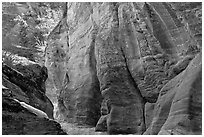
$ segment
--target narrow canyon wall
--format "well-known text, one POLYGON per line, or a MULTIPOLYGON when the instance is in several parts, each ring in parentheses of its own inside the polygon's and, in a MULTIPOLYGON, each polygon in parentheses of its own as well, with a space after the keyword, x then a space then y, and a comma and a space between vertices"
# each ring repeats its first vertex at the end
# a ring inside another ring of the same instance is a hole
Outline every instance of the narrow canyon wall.
MULTIPOLYGON (((101 27, 98 33, 95 47, 96 60, 97 74, 100 84, 100 90, 108 108, 107 127, 109 134, 130 133, 136 133, 141 134, 145 129, 143 113, 144 115, 144 101, 138 88, 131 74, 129 69, 127 60, 139 55, 138 54, 138 50, 137 44, 135 48, 133 46, 136 42, 133 38, 135 33, 130 31, 132 25, 127 26, 130 32, 126 32, 126 37, 122 36, 121 31, 125 29, 124 27, 126 22, 124 17, 120 18, 124 21, 124 26, 120 23, 119 14, 128 14, 123 12, 125 5, 121 5, 117 3, 105 3, 101 5, 107 8, 107 10, 101 11, 101 16, 99 12, 99 16, 104 19, 101 20, 99 25, 106 25, 106 27, 101 27), (129 47, 127 48, 132 48, 133 51, 129 58, 125 57, 127 56, 124 50, 125 46, 129 47), (123 41, 128 45, 123 45, 123 41)), ((139 62, 138 59, 136 58, 136 62, 139 62)))
MULTIPOLYGON (((57 91, 58 101, 58 113, 62 118, 68 122, 83 125, 96 126, 97 131, 108 131, 109 134, 140 134, 147 133, 146 128, 148 128, 148 133, 153 134, 150 130, 152 126, 151 119, 154 117, 147 118, 146 110, 153 111, 145 108, 145 102, 155 103, 160 99, 161 89, 172 79, 181 73, 188 67, 189 63, 201 49, 201 45, 200 18, 201 3, 184 3, 180 4, 174 3, 134 3, 130 2, 118 3, 89 2, 83 3, 75 2, 70 2, 65 9, 63 18, 51 33, 48 39, 48 46, 46 52, 46 65, 48 68, 49 76, 52 80, 57 91), (186 18, 186 14, 190 12, 196 22, 186 18), (181 4, 185 9, 180 9, 181 4), (194 31, 192 25, 196 26, 194 31), (197 15, 193 16, 194 11, 197 15)), ((157 107, 151 108, 155 110, 157 107)), ((160 133, 159 131, 154 134, 160 133)))

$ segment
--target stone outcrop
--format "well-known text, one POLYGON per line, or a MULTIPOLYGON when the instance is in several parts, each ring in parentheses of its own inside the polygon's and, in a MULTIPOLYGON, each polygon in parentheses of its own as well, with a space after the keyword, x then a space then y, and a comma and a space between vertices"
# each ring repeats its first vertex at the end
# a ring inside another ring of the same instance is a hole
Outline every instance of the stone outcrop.
POLYGON ((45 94, 46 90, 45 89, 45 81, 47 78, 47 69, 36 64, 22 65, 13 66, 14 68, 10 67, 3 63, 2 68, 3 75, 2 80, 2 111, 2 133, 12 135, 22 135, 27 134, 31 135, 54 134, 66 134, 61 128, 59 123, 55 122, 53 119, 53 106, 51 102, 45 94))
POLYGON ((45 81, 46 81, 48 77, 48 73, 47 75, 48 71, 47 68, 44 66, 41 67, 39 64, 26 64, 28 65, 17 64, 16 66, 15 64, 15 69, 21 73, 28 79, 30 79, 30 80, 35 82, 36 83, 36 87, 38 87, 39 88, 41 92, 45 93, 46 91, 45 85, 45 81))
POLYGON ((47 134, 54 135, 65 135, 66 133, 61 129, 60 124, 50 119, 37 117, 35 114, 29 111, 25 108, 21 106, 18 102, 14 100, 15 96, 13 96, 13 91, 15 91, 13 88, 12 90, 3 88, 2 91, 2 134, 5 135, 49 135, 47 134))
MULTIPOLYGON (((196 54, 200 52, 200 31, 196 32, 190 27, 185 28, 190 24, 194 24, 198 30, 201 13, 201 6, 192 2, 192 7, 187 3, 183 3, 184 10, 179 10, 180 4, 159 2, 160 3, 131 3, 133 2, 125 3, 99 3, 76 3, 67 3, 67 9, 62 19, 50 35, 47 50, 47 57, 51 59, 47 61, 48 70, 54 82, 58 97, 58 104, 59 114, 68 122, 83 125, 87 125, 96 126, 96 131, 106 131, 110 134, 143 134, 148 127, 147 133, 153 134, 152 127, 155 119, 150 114, 158 108, 144 103, 158 103, 158 96, 160 100, 162 90, 168 85, 169 81, 184 73, 189 67, 196 54), (189 20, 182 22, 180 18, 181 11, 181 18, 185 18, 185 14, 189 11, 185 11, 185 6, 197 13, 194 18, 198 20, 193 23, 189 20)), ((170 109, 168 111, 164 109, 164 115, 169 113, 170 109)), ((158 127, 158 131, 154 130, 154 134, 158 134, 160 130, 158 127)), ((171 105, 168 101, 166 105, 171 105)))
POLYGON ((161 90, 157 102, 156 102, 153 116, 153 120, 151 124, 145 133, 146 134, 184 134, 182 135, 191 134, 202 134, 202 73, 201 54, 198 54, 191 62, 185 70, 167 83, 161 90))
MULTIPOLYGON (((12 91, 17 95, 16 97, 18 97, 18 95, 22 94, 23 98, 26 99, 26 103, 29 103, 30 105, 35 107, 45 112, 49 117, 49 118, 53 118, 53 106, 51 102, 45 94, 45 89, 41 87, 45 87, 43 86, 39 86, 44 84, 41 83, 38 83, 38 81, 45 81, 47 77, 43 77, 45 76, 41 74, 47 72, 44 72, 44 68, 41 68, 38 64, 39 70, 36 70, 41 73, 34 73, 33 71, 29 71, 29 68, 26 72, 26 67, 30 68, 28 67, 30 66, 24 66, 24 71, 20 72, 10 67, 5 64, 4 63, 2 67, 3 77, 3 85, 8 88, 9 88, 11 84, 11 87, 14 87, 18 90, 14 91, 16 90, 12 91), (32 78, 28 76, 33 76, 33 78, 32 78), (34 81, 35 78, 37 81, 34 81)), ((17 98, 19 100, 25 101, 20 98, 17 98)))

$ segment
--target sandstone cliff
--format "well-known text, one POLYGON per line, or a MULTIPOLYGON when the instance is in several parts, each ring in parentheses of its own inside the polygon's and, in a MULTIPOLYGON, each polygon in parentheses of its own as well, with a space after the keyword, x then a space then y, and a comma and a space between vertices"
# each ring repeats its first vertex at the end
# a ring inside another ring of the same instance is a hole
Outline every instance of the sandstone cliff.
POLYGON ((48 46, 46 52, 46 66, 48 69, 48 77, 52 78, 52 83, 56 89, 58 100, 57 113, 60 118, 70 123, 74 123, 80 125, 96 126, 96 131, 106 131, 111 134, 201 134, 200 122, 201 116, 201 99, 195 100, 201 93, 201 85, 196 81, 201 81, 201 67, 200 63, 202 35, 201 15, 202 3, 166 3, 162 2, 156 3, 125 3, 113 3, 97 2, 75 3, 71 2, 66 5, 63 18, 51 33, 48 39, 48 46), (176 90, 173 85, 179 81, 182 81, 176 90), (154 108, 150 104, 147 109, 147 103, 155 103, 154 108), (196 66, 199 70, 194 71, 192 66, 196 66), (181 115, 177 115, 178 110, 182 110, 181 115), (199 123, 194 130, 194 125, 197 121, 199 123), (184 100, 181 102, 176 102, 176 100, 184 100), (177 132, 177 127, 182 131, 177 132), (151 116, 148 114, 154 112, 151 116), (189 77, 192 80, 188 81, 189 77))

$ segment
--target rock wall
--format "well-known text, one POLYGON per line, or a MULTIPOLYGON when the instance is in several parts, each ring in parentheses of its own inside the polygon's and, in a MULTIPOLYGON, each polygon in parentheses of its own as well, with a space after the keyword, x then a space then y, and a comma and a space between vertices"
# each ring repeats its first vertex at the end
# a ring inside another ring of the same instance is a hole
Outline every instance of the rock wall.
MULTIPOLYGON (((152 127, 152 117, 147 118, 149 111, 152 112, 151 107, 145 110, 145 102, 156 103, 160 97, 161 91, 169 81, 181 73, 183 74, 191 61, 197 53, 201 52, 201 32, 193 30, 192 25, 196 26, 196 30, 200 30, 201 3, 150 3, 134 3, 130 2, 118 3, 88 2, 84 3, 76 2, 69 2, 65 11, 65 15, 50 35, 46 54, 48 58, 47 63, 48 70, 52 76, 53 81, 58 93, 58 104, 59 114, 68 122, 84 125, 96 126, 97 131, 106 131, 110 134, 143 134, 147 128, 149 134, 156 134, 161 133, 155 131, 149 132, 152 127), (180 17, 184 19, 189 12, 195 19, 195 23, 191 19, 186 19, 181 22, 180 17), (180 10, 179 5, 185 8, 180 10), (197 13, 194 17, 192 13, 197 13), (144 122, 146 118, 148 122, 144 122)), ((155 112, 157 107, 153 107, 155 112)), ((170 109, 164 113, 169 113, 170 109)))
POLYGON ((194 3, 189 2, 183 3, 177 3, 174 2, 170 3, 171 7, 176 11, 176 14, 178 18, 182 19, 182 21, 185 26, 186 31, 189 33, 191 38, 193 37, 194 38, 193 41, 194 43, 190 42, 188 42, 188 45, 192 47, 191 48, 190 50, 197 50, 201 48, 202 44, 202 10, 202 4, 199 2, 192 2, 194 3), (197 46, 191 46, 195 43, 197 44, 197 46))
MULTIPOLYGON (((100 29, 97 38, 97 42, 95 46, 96 63, 97 70, 97 74, 100 84, 100 90, 103 97, 107 102, 109 115, 107 118, 107 129, 110 134, 129 133, 136 133, 141 134, 145 130, 144 119, 143 115, 144 113, 143 107, 144 101, 135 82, 133 77, 131 75, 127 60, 138 56, 137 49, 133 48, 133 52, 128 59, 126 57, 123 44, 120 40, 124 40, 124 43, 127 42, 127 47, 131 48, 136 41, 130 41, 134 38, 134 33, 129 32, 126 37, 121 36, 121 32, 124 28, 126 22, 124 18, 121 19, 125 22, 124 26, 120 26, 119 17, 120 14, 126 14, 119 11, 120 10, 124 10, 123 5, 119 5, 118 3, 107 3, 102 5, 109 9, 105 11, 109 13, 107 14, 102 13, 101 17, 105 19, 99 22, 103 23, 107 21, 106 25, 109 26, 100 29)), ((131 26, 128 26, 128 29, 131 29, 131 26)), ((135 60, 133 61, 140 62, 135 60)))
POLYGON ((186 69, 186 70, 181 73, 171 80, 161 89, 160 94, 156 103, 153 115, 153 120, 151 124, 145 133, 146 134, 179 134, 183 135, 190 134, 201 134, 202 130, 201 128, 202 126, 202 95, 201 97, 202 91, 202 78, 201 73, 202 75, 201 53, 194 58, 186 69))
POLYGON ((3 63, 2 68, 3 75, 2 80, 2 86, 3 84, 2 91, 2 134, 7 135, 33 135, 52 134, 50 135, 57 134, 66 134, 61 128, 59 123, 53 120, 53 106, 51 102, 45 94, 46 90, 45 89, 45 81, 47 78, 47 69, 37 64, 32 64, 26 65, 18 64, 12 68, 3 63))
POLYGON ((12 87, 17 90, 14 91, 16 97, 21 97, 16 99, 24 101, 34 107, 43 111, 47 114, 49 118, 53 118, 53 106, 51 102, 47 96, 45 94, 45 90, 44 85, 46 78, 47 80, 47 75, 46 68, 42 68, 42 67, 36 64, 25 65, 21 65, 15 66, 15 69, 6 65, 7 64, 3 64, 2 67, 3 76, 2 79, 3 80, 2 83, 5 87, 10 88, 12 87))
MULTIPOLYGON (((65 135, 66 133, 61 129, 60 124, 52 120, 45 118, 36 116, 35 114, 29 111, 25 108, 20 105, 19 103, 12 99, 16 98, 16 96, 13 96, 13 91, 15 95, 15 93, 13 89, 12 90, 6 89, 3 88, 2 91, 3 92, 2 99, 2 134, 5 135, 48 135, 46 134, 53 135, 65 135)), ((19 98, 23 99, 20 97, 19 97, 19 98)))
POLYGON ((96 75, 96 61, 94 53, 95 44, 96 30, 92 19, 90 15, 90 3, 86 3, 83 5, 79 3, 72 3, 69 10, 75 10, 83 13, 73 15, 73 19, 77 21, 75 26, 70 26, 74 30, 73 33, 70 29, 69 38, 69 58, 67 66, 67 73, 69 78, 69 82, 64 92, 60 95, 68 98, 66 99, 63 98, 64 104, 67 110, 66 109, 67 118, 71 121, 76 122, 79 124, 84 124, 95 125, 100 115, 99 111, 100 111, 101 98, 98 79, 96 75), (85 10, 82 12, 81 10, 85 10))

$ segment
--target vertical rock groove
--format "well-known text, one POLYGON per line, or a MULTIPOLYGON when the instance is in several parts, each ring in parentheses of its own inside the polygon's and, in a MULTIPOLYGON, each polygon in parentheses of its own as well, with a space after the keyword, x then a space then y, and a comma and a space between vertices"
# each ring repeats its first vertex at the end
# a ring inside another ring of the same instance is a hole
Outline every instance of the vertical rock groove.
MULTIPOLYGON (((112 26, 109 32, 105 34, 109 36, 104 40, 100 38, 103 33, 104 29, 100 30, 101 31, 98 36, 97 44, 96 49, 97 59, 97 75, 99 79, 101 91, 105 101, 107 99, 108 111, 109 113, 107 117, 107 127, 108 133, 113 134, 117 134, 124 133, 122 134, 135 133, 140 134, 143 132, 144 122, 143 111, 144 103, 139 91, 128 69, 127 63, 125 58, 126 58, 122 50, 122 46, 121 39, 124 39, 124 37, 120 37, 120 33, 122 33, 119 28, 119 24, 120 24, 118 15, 121 14, 118 10, 121 5, 118 3, 109 3, 107 5, 111 13, 111 17, 108 25, 112 26)), ((132 44, 128 46, 133 46, 132 44)))
MULTIPOLYGON (((175 81, 180 80, 191 62, 199 51, 191 50, 193 48, 198 47, 195 43, 201 32, 192 28, 194 24, 198 30, 198 23, 194 23, 190 19, 183 23, 179 18, 180 13, 179 7, 176 3, 168 3, 160 2, 154 3, 150 2, 146 3, 115 2, 105 3, 89 3, 72 2, 67 4, 67 18, 61 21, 53 32, 53 36, 50 41, 50 46, 47 51, 53 51, 52 57, 53 61, 53 71, 55 76, 56 86, 58 90, 62 88, 62 84, 65 74, 69 77, 69 81, 59 94, 59 108, 62 107, 61 114, 67 122, 82 125, 96 126, 96 131, 106 131, 110 134, 150 134, 167 134, 166 126, 170 129, 172 125, 168 123, 171 118, 167 115, 172 113, 171 107, 175 102, 173 101, 178 93, 176 87, 168 89, 168 84, 173 85, 175 81), (61 58, 53 57, 58 55, 57 52, 64 53, 61 58), (70 34, 65 34, 66 27, 70 34), (155 112, 150 116, 149 112, 155 112), (187 30, 185 26, 190 25, 187 30), (63 26, 63 21, 67 26, 63 26), (148 101, 149 105, 145 105, 148 101), (151 103, 155 103, 154 107, 151 103), (149 110, 145 108, 149 106, 149 110), (168 97, 170 99, 165 101, 168 97)), ((198 5, 189 9, 196 9, 198 5)), ((190 104, 196 107, 195 103, 190 104)), ((199 18, 192 15, 195 19, 199 18)), ((182 18, 186 17, 181 14, 182 18)), ((197 115, 191 112, 193 115, 197 115)))
POLYGON ((148 19, 149 19, 153 27, 153 33, 155 36, 159 41, 162 48, 167 54, 172 55, 176 53, 174 44, 170 38, 169 40, 169 34, 168 34, 166 25, 159 14, 157 14, 157 13, 153 7, 152 7, 147 3, 145 3, 145 11, 146 11, 148 15, 148 19))

